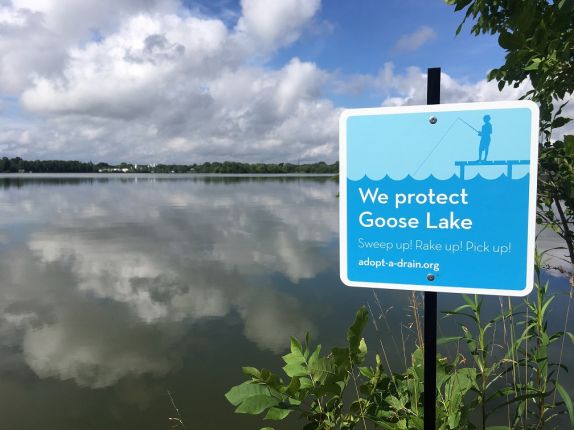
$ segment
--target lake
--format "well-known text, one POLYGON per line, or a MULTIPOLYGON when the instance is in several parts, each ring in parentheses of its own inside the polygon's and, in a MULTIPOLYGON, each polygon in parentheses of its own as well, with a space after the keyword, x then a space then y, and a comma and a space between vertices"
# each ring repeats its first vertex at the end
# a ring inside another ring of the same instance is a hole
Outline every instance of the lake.
MULTIPOLYGON (((174 403, 190 429, 250 429, 263 427, 260 419, 236 414, 223 396, 230 387, 243 381, 241 366, 250 365, 279 371, 290 335, 303 337, 307 331, 326 349, 344 343, 345 331, 358 307, 367 303, 377 317, 377 327, 369 325, 366 339, 373 350, 384 344, 390 365, 399 371, 415 337, 409 292, 346 288, 338 278, 338 183, 327 177, 268 177, 177 175, 0 175, 0 414, 3 428, 57 430, 88 429, 155 430, 171 428, 170 417, 178 417, 174 403)), ((552 305, 551 328, 562 330, 567 303, 562 297, 552 305)), ((565 293, 568 288, 567 278, 553 272, 546 274, 556 292, 565 293)), ((440 294, 439 310, 450 309, 463 301, 457 295, 440 294)), ((545 249, 562 244, 546 230, 538 243, 545 249)), ((449 319, 440 321, 439 336, 457 331, 449 319)), ((487 298, 487 314, 500 310, 499 298, 487 298)), ((563 362, 574 368, 574 353, 568 348, 563 362)), ((571 379, 563 384, 574 389, 571 379)))

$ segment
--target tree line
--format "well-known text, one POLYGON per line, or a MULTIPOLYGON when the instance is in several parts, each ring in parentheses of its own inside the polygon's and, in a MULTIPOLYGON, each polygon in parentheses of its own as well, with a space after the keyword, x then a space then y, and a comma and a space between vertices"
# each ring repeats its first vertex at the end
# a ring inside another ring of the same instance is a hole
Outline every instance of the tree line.
POLYGON ((101 163, 59 160, 25 160, 19 157, 12 158, 4 157, 0 159, 0 173, 96 173, 207 173, 232 174, 337 174, 339 170, 339 163, 328 164, 324 162, 302 164, 282 163, 244 163, 228 161, 222 162, 207 162, 200 164, 145 164, 121 163, 116 165, 100 162, 101 163))

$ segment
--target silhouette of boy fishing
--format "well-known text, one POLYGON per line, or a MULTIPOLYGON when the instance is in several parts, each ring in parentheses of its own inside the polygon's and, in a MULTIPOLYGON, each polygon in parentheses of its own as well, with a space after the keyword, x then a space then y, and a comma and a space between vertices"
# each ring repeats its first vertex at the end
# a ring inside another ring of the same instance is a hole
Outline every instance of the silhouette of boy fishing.
POLYGON ((479 157, 478 161, 487 161, 489 146, 491 141, 492 127, 490 122, 491 118, 490 115, 486 115, 483 117, 484 123, 481 130, 478 134, 481 137, 479 147, 479 157), (482 159, 482 155, 484 152, 484 159, 482 159))
POLYGON ((478 133, 481 138, 480 140, 478 161, 487 161, 488 154, 489 148, 491 142, 492 128, 491 119, 490 115, 484 115, 483 120, 484 122, 480 131, 475 128, 467 122, 461 118, 457 118, 478 133), (484 159, 482 156, 484 152, 484 159))

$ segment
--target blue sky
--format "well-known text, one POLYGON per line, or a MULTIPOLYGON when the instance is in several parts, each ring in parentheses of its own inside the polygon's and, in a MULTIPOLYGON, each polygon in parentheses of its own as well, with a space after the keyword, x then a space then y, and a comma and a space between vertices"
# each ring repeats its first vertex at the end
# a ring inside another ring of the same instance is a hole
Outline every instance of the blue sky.
MULTIPOLYGON (((428 67, 442 67, 454 76, 476 80, 484 79, 486 70, 499 66, 505 57, 503 51, 498 45, 496 37, 488 35, 477 38, 464 30, 456 37, 455 31, 463 16, 440 0, 423 1, 419 0, 364 0, 353 2, 330 0, 322 2, 314 24, 300 40, 282 50, 270 61, 278 67, 294 56, 306 61, 313 61, 321 68, 340 71, 347 74, 376 72, 385 62, 392 61, 399 69, 411 66, 428 67), (423 45, 420 49, 395 49, 396 42, 403 36, 414 33, 424 26, 429 27, 436 33, 436 38, 423 45)), ((192 10, 198 10, 209 16, 221 16, 227 13, 230 23, 240 15, 240 1, 229 0, 196 2, 187 0, 185 4, 192 10)))
POLYGON ((443 68, 443 103, 517 99, 526 87, 498 92, 495 85, 484 80, 488 70, 501 64, 505 57, 494 36, 471 36, 467 25, 458 37, 454 33, 463 16, 441 1, 400 0, 343 2, 335 0, 220 0, 213 1, 173 0, 85 0, 74 4, 61 0, 0 0, 0 28, 5 42, 0 47, 0 155, 45 159, 57 158, 119 162, 198 162, 210 160, 274 161, 336 161, 338 148, 337 119, 343 108, 425 104, 425 68, 439 66, 443 68))
POLYGON ((498 65, 504 57, 503 51, 499 48, 495 37, 474 37, 465 30, 456 38, 455 31, 462 18, 461 13, 455 14, 452 8, 439 1, 400 0, 345 2, 331 0, 323 3, 318 19, 331 24, 331 30, 319 35, 314 41, 312 36, 301 40, 286 50, 278 57, 283 60, 296 54, 302 59, 314 61, 322 68, 340 71, 347 74, 376 72, 385 62, 392 61, 398 69, 417 65, 422 68, 439 66, 454 76, 476 80, 484 78, 485 71, 498 65), (403 37, 414 33, 424 26, 430 27, 437 36, 418 48, 406 49, 396 49, 396 43, 403 37))

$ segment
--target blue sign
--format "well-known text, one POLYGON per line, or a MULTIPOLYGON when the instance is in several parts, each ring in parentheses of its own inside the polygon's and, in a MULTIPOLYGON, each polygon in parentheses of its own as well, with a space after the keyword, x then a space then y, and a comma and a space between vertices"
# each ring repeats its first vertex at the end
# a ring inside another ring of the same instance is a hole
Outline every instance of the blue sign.
POLYGON ((528 101, 438 105, 345 110, 340 117, 340 228, 341 280, 350 286, 445 292, 521 296, 529 293, 533 286, 538 130, 539 113, 537 105, 528 101))

